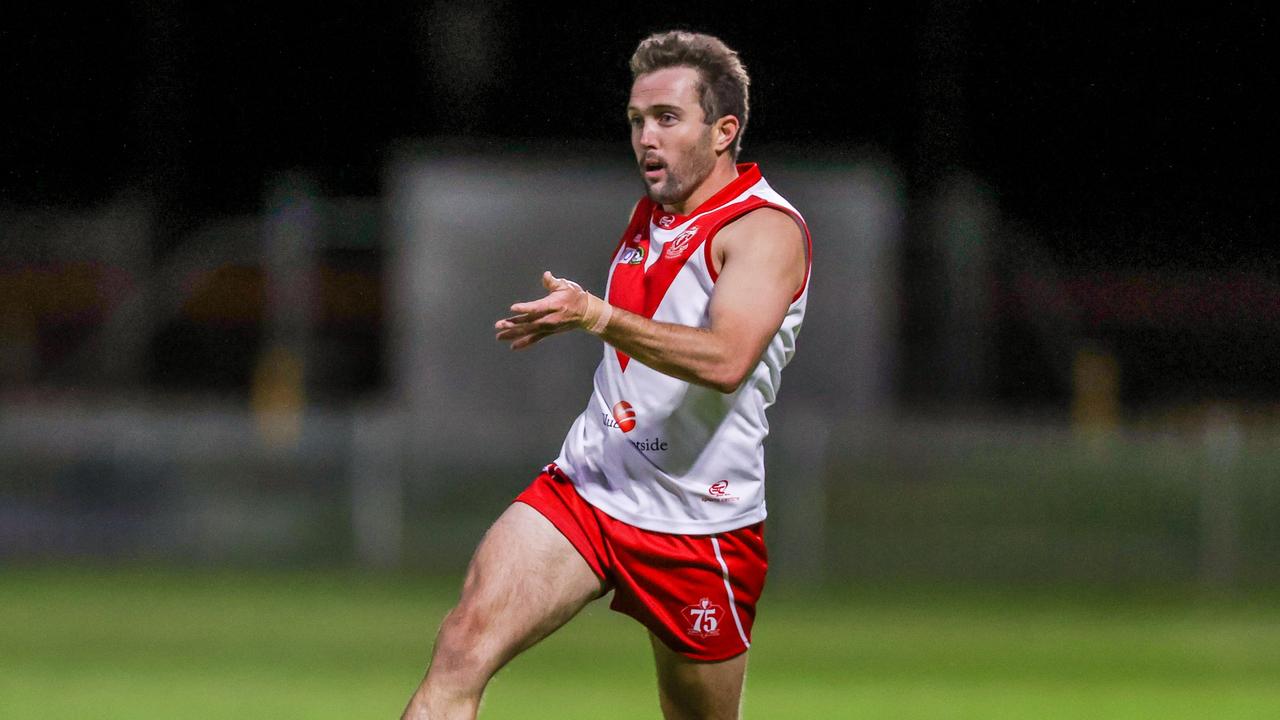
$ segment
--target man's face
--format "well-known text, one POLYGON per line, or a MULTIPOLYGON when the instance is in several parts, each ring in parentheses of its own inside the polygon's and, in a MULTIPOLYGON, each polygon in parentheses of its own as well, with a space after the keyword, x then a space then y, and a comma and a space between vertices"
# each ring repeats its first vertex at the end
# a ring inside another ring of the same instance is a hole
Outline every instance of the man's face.
POLYGON ((686 199, 713 170, 717 158, 713 143, 713 126, 707 122, 699 102, 698 71, 688 67, 663 68, 637 77, 632 87, 627 113, 631 131, 631 143, 650 198, 659 204, 668 205, 679 203, 686 199))

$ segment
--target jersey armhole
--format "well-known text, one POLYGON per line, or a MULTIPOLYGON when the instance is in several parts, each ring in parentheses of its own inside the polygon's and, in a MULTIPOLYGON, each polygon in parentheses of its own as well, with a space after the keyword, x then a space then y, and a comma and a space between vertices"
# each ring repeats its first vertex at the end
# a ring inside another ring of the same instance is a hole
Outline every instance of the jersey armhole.
POLYGON ((719 273, 715 270, 712 252, 712 247, 715 237, 722 228, 735 220, 752 211, 766 207, 782 211, 791 217, 803 232, 805 241, 805 271, 801 286, 791 300, 792 304, 801 298, 807 288, 812 266, 812 242, 810 233, 806 223, 798 212, 784 206, 766 201, 761 200, 757 203, 747 203, 745 207, 725 218, 704 241, 704 265, 713 284, 717 281, 719 273))

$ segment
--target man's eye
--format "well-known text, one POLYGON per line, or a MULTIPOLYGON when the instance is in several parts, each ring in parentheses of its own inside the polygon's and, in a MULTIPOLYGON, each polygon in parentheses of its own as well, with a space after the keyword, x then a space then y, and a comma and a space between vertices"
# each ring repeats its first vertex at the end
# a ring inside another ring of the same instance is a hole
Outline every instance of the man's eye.
POLYGON ((672 124, 678 121, 678 117, 672 113, 665 113, 660 116, 661 121, 666 124, 672 124))
POLYGON ((633 127, 637 127, 642 123, 642 119, 637 116, 633 116, 628 118, 628 124, 633 127))

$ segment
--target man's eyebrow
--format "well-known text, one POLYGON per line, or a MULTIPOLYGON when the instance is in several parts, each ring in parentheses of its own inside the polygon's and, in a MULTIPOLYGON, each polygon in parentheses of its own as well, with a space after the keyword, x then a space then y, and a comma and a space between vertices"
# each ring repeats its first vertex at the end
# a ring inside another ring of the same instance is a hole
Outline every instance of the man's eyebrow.
POLYGON ((629 105, 626 110, 627 113, 664 112, 671 111, 682 112, 683 108, 678 105, 660 103, 643 108, 639 108, 633 105, 629 105))

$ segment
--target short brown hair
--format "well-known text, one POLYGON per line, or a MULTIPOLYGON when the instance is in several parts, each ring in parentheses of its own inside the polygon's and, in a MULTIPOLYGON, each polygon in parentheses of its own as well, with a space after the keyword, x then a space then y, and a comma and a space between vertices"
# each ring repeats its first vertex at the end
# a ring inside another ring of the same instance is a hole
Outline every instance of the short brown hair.
POLYGON ((634 80, 642 75, 670 67, 690 67, 698 72, 700 79, 699 87, 700 103, 708 124, 727 115, 734 115, 740 123, 732 148, 732 157, 737 157, 748 120, 750 79, 738 53, 728 47, 719 39, 710 35, 677 30, 653 34, 642 40, 630 60, 630 69, 634 80))

